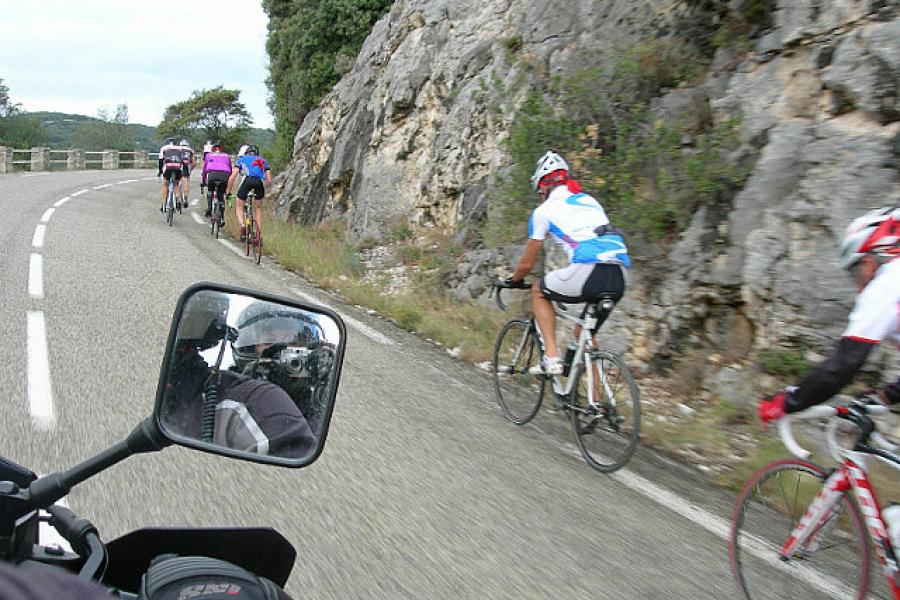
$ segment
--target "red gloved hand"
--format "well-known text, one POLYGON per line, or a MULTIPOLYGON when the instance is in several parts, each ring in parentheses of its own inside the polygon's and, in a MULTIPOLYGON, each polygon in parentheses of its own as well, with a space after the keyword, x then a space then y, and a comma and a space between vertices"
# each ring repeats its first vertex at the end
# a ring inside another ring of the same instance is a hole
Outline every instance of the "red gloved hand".
POLYGON ((764 429, 771 421, 779 419, 786 415, 785 404, 791 393, 786 390, 782 390, 773 395, 762 398, 759 403, 757 411, 761 423, 764 429))

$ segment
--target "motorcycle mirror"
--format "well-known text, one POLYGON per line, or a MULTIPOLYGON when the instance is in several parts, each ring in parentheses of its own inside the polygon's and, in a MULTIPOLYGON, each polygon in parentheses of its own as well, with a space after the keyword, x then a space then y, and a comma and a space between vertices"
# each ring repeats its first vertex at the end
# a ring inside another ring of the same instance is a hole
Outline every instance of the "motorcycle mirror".
POLYGON ((340 317, 326 308, 301 304, 289 299, 217 284, 200 283, 186 290, 177 303, 161 371, 154 413, 160 432, 173 443, 235 458, 292 467, 304 467, 316 461, 324 446, 337 391, 347 331, 340 317))

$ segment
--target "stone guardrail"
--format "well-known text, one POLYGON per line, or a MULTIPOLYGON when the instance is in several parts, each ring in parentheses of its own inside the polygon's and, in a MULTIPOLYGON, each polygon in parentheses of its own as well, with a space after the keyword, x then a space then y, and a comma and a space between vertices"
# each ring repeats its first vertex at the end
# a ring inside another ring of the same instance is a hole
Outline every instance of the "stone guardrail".
POLYGON ((108 169, 131 168, 154 168, 157 164, 156 152, 151 159, 150 153, 143 151, 123 152, 115 150, 87 151, 80 149, 56 150, 44 147, 37 147, 29 149, 18 149, 0 146, 0 174, 11 173, 15 170, 48 171, 53 169, 72 170, 80 170, 92 168, 108 169), (27 158, 17 158, 17 156, 27 156, 27 158))

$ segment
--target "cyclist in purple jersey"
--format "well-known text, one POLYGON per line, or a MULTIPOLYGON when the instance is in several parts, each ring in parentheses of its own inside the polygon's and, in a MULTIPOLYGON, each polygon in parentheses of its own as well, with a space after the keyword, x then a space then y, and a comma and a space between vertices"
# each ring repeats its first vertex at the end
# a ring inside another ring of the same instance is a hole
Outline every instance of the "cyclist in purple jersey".
MULTIPOLYGON (((249 145, 245 155, 237 159, 228 182, 227 193, 230 194, 238 174, 243 173, 244 180, 238 191, 235 206, 238 222, 243 222, 244 203, 251 189, 255 192, 255 198, 253 202, 254 214, 261 231, 262 223, 261 201, 265 194, 265 187, 271 185, 271 171, 268 163, 263 157, 259 156, 259 149, 254 145, 249 145)), ((242 225, 241 236, 241 242, 245 241, 246 233, 242 225)))
MULTIPOLYGON (((225 188, 227 187, 232 168, 231 158, 229 154, 222 152, 222 146, 220 142, 211 143, 210 150, 205 156, 201 174, 202 185, 209 185, 215 188, 216 194, 220 203, 224 203, 225 188)), ((210 197, 208 203, 205 216, 209 217, 212 209, 210 197)))

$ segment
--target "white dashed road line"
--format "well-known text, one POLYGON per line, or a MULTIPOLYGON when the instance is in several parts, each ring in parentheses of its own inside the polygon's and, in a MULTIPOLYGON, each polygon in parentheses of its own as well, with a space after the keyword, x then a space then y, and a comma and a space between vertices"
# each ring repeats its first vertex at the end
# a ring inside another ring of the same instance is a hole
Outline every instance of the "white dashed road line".
POLYGON ((41 223, 45 223, 49 222, 49 221, 56 209, 52 207, 46 210, 43 214, 40 220, 41 223))
POLYGON ((104 189, 110 187, 114 185, 113 183, 105 183, 107 184, 103 184, 96 186, 93 187, 94 190, 104 189))
POLYGON ((53 406, 45 323, 44 314, 40 311, 27 311, 27 389, 29 404, 29 410, 36 427, 40 429, 52 429, 55 419, 53 406))
POLYGON ((198 214, 196 212, 192 212, 191 215, 195 222, 201 225, 205 225, 205 220, 198 214))
POLYGON ((85 189, 81 189, 83 190, 80 190, 71 194, 71 197, 76 197, 89 192, 91 190, 85 189))
POLYGON ((55 208, 59 208, 71 199, 71 197, 67 196, 59 200, 53 205, 55 208))
POLYGON ((46 226, 44 224, 40 224, 36 226, 33 238, 32 247, 39 248, 43 247, 46 230, 46 226))
POLYGON ((40 299, 44 296, 42 271, 43 263, 41 254, 31 254, 30 260, 28 286, 28 290, 31 297, 40 299))

